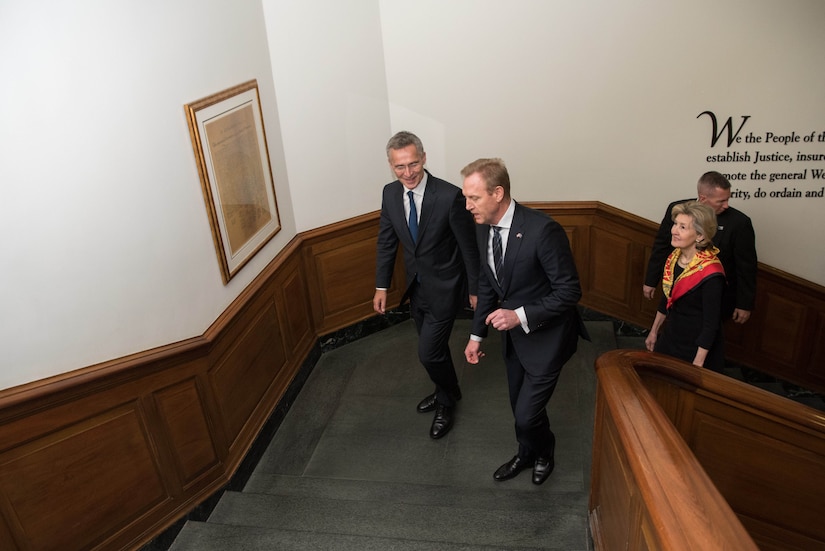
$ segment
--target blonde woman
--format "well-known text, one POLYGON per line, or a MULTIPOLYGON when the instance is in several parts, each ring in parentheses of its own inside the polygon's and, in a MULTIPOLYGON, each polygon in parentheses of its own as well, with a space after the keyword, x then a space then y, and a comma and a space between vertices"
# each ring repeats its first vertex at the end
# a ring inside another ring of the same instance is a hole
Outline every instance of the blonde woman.
POLYGON ((724 350, 721 323, 722 297, 726 283, 724 269, 717 255, 719 251, 712 242, 717 226, 715 213, 712 208, 696 201, 689 201, 674 206, 672 212, 671 244, 674 248, 666 261, 662 281, 664 296, 661 301, 650 332, 645 342, 647 349, 679 358, 698 366, 721 372, 724 367, 724 350))

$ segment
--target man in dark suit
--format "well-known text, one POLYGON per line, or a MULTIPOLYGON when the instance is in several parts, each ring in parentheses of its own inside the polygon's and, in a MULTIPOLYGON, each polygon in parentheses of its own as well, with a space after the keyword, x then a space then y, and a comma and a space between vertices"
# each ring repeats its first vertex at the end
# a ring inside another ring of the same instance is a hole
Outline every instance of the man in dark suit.
POLYGON ((418 355, 436 390, 417 405, 417 412, 436 411, 430 429, 430 438, 437 439, 447 434, 453 426, 457 400, 462 397, 448 343, 457 312, 467 304, 474 308, 477 294, 479 261, 472 218, 466 210, 460 188, 429 174, 424 168, 427 156, 418 137, 408 132, 399 132, 389 140, 386 150, 390 166, 398 179, 384 187, 377 248, 376 291, 374 297, 374 310, 382 315, 387 307, 387 289, 390 285, 399 243, 403 248, 406 277, 406 290, 401 302, 410 299, 410 310, 419 336, 418 355))
MULTIPOLYGON (((731 195, 731 183, 719 172, 711 171, 702 175, 697 184, 698 201, 713 208, 717 217, 717 231, 713 241, 720 251, 718 256, 725 270, 727 285, 722 298, 722 319, 732 319, 735 323, 744 324, 749 318, 754 305, 756 291, 757 257, 755 245, 755 235, 751 219, 740 211, 729 206, 728 202, 731 195)), ((642 295, 649 300, 654 297, 655 290, 661 280, 666 259, 673 249, 671 245, 672 211, 674 205, 690 200, 686 199, 669 204, 656 236, 646 272, 642 295)))
POLYGON ((477 364, 483 355, 480 341, 487 336, 488 325, 501 332, 511 406, 514 414, 518 453, 494 472, 494 480, 509 480, 528 467, 533 469, 533 483, 542 485, 554 468, 555 435, 550 428, 546 406, 556 386, 562 367, 576 351, 579 335, 589 339, 576 307, 581 294, 577 271, 565 231, 557 222, 547 215, 520 205, 511 199, 509 175, 501 159, 478 159, 463 169, 463 195, 477 225, 477 241, 482 261, 477 308, 474 316, 472 334, 465 349, 465 357, 470 364, 477 364))

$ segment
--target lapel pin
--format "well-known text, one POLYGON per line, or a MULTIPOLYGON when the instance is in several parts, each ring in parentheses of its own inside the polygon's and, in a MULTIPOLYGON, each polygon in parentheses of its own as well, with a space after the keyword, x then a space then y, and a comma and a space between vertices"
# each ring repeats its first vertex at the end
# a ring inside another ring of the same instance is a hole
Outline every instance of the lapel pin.
POLYGON ((522 238, 522 234, 521 233, 517 233, 516 237, 519 239, 521 239, 522 238))

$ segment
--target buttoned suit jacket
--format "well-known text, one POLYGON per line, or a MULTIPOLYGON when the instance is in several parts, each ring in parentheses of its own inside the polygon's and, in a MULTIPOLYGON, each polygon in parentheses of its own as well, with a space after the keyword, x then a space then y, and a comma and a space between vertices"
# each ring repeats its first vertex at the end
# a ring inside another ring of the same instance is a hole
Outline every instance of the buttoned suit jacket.
MULTIPOLYGON (((508 331, 512 347, 525 370, 534 374, 546 373, 548 369, 559 369, 576 350, 578 336, 590 339, 576 307, 581 295, 581 288, 575 263, 565 231, 558 223, 549 216, 516 203, 512 224, 507 241, 501 279, 497 280, 487 261, 489 225, 478 225, 476 234, 479 251, 483 260, 479 282, 478 303, 473 323, 473 335, 487 337, 488 327, 485 323, 486 317, 498 307, 510 310, 524 307, 530 332, 526 333, 520 325, 508 331)), ((504 337, 505 357, 510 353, 508 339, 504 337)))
POLYGON ((412 285, 417 284, 417 293, 422 293, 432 315, 441 320, 452 318, 468 301, 468 295, 478 293, 479 257, 475 242, 475 225, 472 217, 465 207, 465 201, 459 188, 428 173, 428 177, 419 218, 417 243, 413 242, 405 215, 403 195, 408 190, 397 180, 386 185, 383 190, 376 259, 376 288, 390 288, 398 246, 402 245, 406 280, 403 302, 410 295, 412 285))

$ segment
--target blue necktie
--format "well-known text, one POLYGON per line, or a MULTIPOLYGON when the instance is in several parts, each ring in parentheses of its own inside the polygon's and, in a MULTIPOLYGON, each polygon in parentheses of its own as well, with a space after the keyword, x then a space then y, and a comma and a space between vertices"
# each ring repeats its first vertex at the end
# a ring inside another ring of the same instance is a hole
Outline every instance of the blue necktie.
POLYGON ((493 257, 496 277, 500 280, 500 277, 503 266, 502 243, 500 232, 500 228, 497 226, 492 226, 494 232, 492 241, 493 257))
POLYGON ((408 223, 410 232, 414 243, 417 243, 418 233, 418 224, 417 209, 415 204, 413 191, 409 190, 408 193, 410 206, 408 223))

